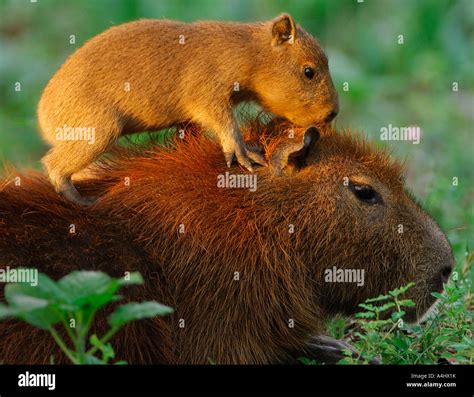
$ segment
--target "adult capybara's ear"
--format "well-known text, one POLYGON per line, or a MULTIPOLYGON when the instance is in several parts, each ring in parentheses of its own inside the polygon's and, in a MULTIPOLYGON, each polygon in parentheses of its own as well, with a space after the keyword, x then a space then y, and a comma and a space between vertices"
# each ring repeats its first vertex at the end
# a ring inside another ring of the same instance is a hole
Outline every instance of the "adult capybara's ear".
POLYGON ((292 44, 296 39, 296 25, 292 17, 287 13, 282 14, 273 21, 272 30, 272 45, 276 46, 288 43, 288 44, 292 44))
POLYGON ((281 176, 285 167, 291 163, 293 165, 300 168, 304 165, 307 157, 314 145, 319 138, 319 130, 313 126, 305 130, 304 134, 297 136, 291 140, 285 141, 278 145, 273 151, 269 160, 269 165, 273 174, 281 176))

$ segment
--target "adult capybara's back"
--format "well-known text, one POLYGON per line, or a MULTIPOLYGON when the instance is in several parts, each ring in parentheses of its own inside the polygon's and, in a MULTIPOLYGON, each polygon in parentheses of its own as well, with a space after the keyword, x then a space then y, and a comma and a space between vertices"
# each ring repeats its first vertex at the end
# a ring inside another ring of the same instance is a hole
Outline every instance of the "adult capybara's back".
MULTIPOLYGON (((0 267, 32 266, 56 278, 76 269, 99 269, 118 277, 126 271, 140 271, 145 277, 145 286, 124 289, 125 300, 155 299, 176 309, 172 316, 132 323, 111 340, 119 358, 134 363, 206 363, 210 359, 218 363, 274 363, 291 362, 302 355, 317 357, 321 352, 325 319, 337 313, 353 314, 360 302, 412 281, 417 283, 409 295, 416 303, 416 309, 407 315, 414 322, 434 303, 430 292, 440 291, 450 272, 453 262, 450 246, 438 226, 413 200, 405 189, 401 166, 384 152, 369 145, 360 135, 328 129, 321 130, 319 139, 316 129, 296 130, 293 139, 285 124, 271 121, 268 125, 253 122, 246 129, 248 145, 260 145, 271 166, 259 168, 253 175, 238 169, 229 172, 216 142, 193 136, 168 149, 150 146, 147 151, 122 150, 95 170, 95 178, 77 183, 81 193, 101 196, 101 201, 86 210, 80 209, 58 197, 45 178, 37 173, 18 175, 13 171, 0 185, 0 267), (363 286, 353 282, 327 282, 325 270, 335 268, 365 270, 363 286), (274 175, 281 165, 285 165, 283 175, 274 175), (75 224, 75 234, 70 233, 70 224, 75 224)), ((0 323, 0 360, 6 363, 47 363, 53 354, 56 362, 67 362, 46 333, 14 320, 0 323)), ((103 315, 94 331, 103 333, 103 315)))

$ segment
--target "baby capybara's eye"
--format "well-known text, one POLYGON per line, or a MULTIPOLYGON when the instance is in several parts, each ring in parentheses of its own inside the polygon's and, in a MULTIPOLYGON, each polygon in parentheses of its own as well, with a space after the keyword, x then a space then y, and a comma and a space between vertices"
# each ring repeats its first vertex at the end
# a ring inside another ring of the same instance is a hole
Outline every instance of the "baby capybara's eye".
POLYGON ((308 66, 307 65, 304 69, 304 73, 305 75, 308 79, 312 79, 315 73, 314 69, 308 66))
POLYGON ((382 201, 380 196, 371 186, 367 185, 362 185, 352 184, 352 182, 349 186, 354 195, 360 200, 367 203, 372 204, 379 203, 382 201))

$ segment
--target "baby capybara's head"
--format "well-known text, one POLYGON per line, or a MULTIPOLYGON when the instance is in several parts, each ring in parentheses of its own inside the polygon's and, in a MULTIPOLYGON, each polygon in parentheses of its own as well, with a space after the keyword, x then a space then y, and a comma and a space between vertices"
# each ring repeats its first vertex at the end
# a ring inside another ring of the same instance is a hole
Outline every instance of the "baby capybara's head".
POLYGON ((284 14, 264 25, 267 32, 263 39, 270 43, 261 45, 264 50, 259 52, 258 61, 253 72, 253 83, 263 105, 274 113, 283 116, 295 124, 303 127, 330 122, 339 112, 338 96, 333 84, 329 70, 327 57, 317 40, 295 23, 292 17, 287 14, 284 14))

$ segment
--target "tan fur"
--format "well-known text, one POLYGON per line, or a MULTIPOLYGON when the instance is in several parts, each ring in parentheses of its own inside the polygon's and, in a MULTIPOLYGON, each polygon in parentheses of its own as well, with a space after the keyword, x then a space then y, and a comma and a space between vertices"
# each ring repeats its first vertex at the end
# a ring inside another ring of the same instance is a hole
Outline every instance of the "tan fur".
POLYGON ((71 176, 85 168, 110 148, 119 136, 140 131, 157 130, 188 121, 193 121, 216 133, 220 140, 228 165, 235 155, 240 164, 251 170, 251 160, 262 163, 261 155, 245 148, 233 110, 234 105, 242 101, 255 100, 266 109, 303 127, 316 123, 322 123, 338 112, 338 99, 328 69, 327 58, 315 39, 295 24, 290 16, 284 14, 275 20, 258 23, 235 23, 208 21, 185 23, 166 20, 139 20, 114 27, 96 36, 71 55, 51 79, 44 91, 38 106, 38 121, 42 136, 53 147, 43 160, 47 173, 56 190, 74 201, 84 204, 71 182, 71 176), (90 144, 83 140, 57 140, 57 129, 65 127, 95 128, 95 142, 90 144), (304 76, 304 66, 314 67, 316 75, 310 80, 304 76))
MULTIPOLYGON (((176 309, 176 313, 168 318, 135 322, 117 334, 112 341, 118 357, 134 363, 207 363, 209 358, 218 363, 275 363, 290 362, 303 355, 312 356, 312 337, 324 334, 324 320, 337 313, 354 314, 360 302, 412 281, 417 282, 409 295, 418 305, 407 317, 412 320, 420 317, 435 300, 429 292, 442 290, 442 272, 453 265, 451 249, 444 235, 432 219, 419 207, 405 190, 402 166, 383 151, 367 143, 361 135, 327 128, 321 130, 321 137, 303 159, 290 159, 282 177, 273 176, 270 167, 257 168, 258 190, 217 188, 216 177, 228 170, 216 143, 194 133, 168 150, 151 146, 116 151, 115 156, 94 170, 95 179, 78 183, 81 194, 101 196, 95 206, 85 210, 59 198, 43 176, 36 173, 21 176, 21 188, 14 185, 15 171, 0 183, 0 266, 35 266, 55 279, 77 269, 101 270, 119 278, 126 271, 140 271, 145 277, 145 286, 124 288, 125 300, 155 299, 176 309), (324 282, 324 270, 333 267, 366 269, 365 286, 324 282), (344 177, 371 185, 381 194, 384 204, 371 205, 362 202, 343 184, 344 177), (69 234, 70 223, 76 224, 76 235, 69 234), (179 319, 185 319, 185 328, 178 327, 179 319), (404 233, 398 233, 398 224, 404 224, 404 233), (186 233, 179 233, 179 225, 184 225, 186 233), (294 233, 289 233, 289 224, 294 225, 294 233), (234 281, 235 272, 239 272, 240 280, 234 281), (294 328, 289 327, 289 319, 294 320, 294 328)), ((0 322, 0 359, 7 363, 46 363, 52 353, 60 363, 66 360, 45 333, 17 321, 0 322)), ((270 161, 288 141, 288 125, 273 121, 266 125, 253 121, 244 129, 249 143, 260 146, 270 161)), ((105 331, 103 312, 94 330, 100 335, 105 331)), ((294 139, 300 139, 303 130, 297 128, 294 139)))

